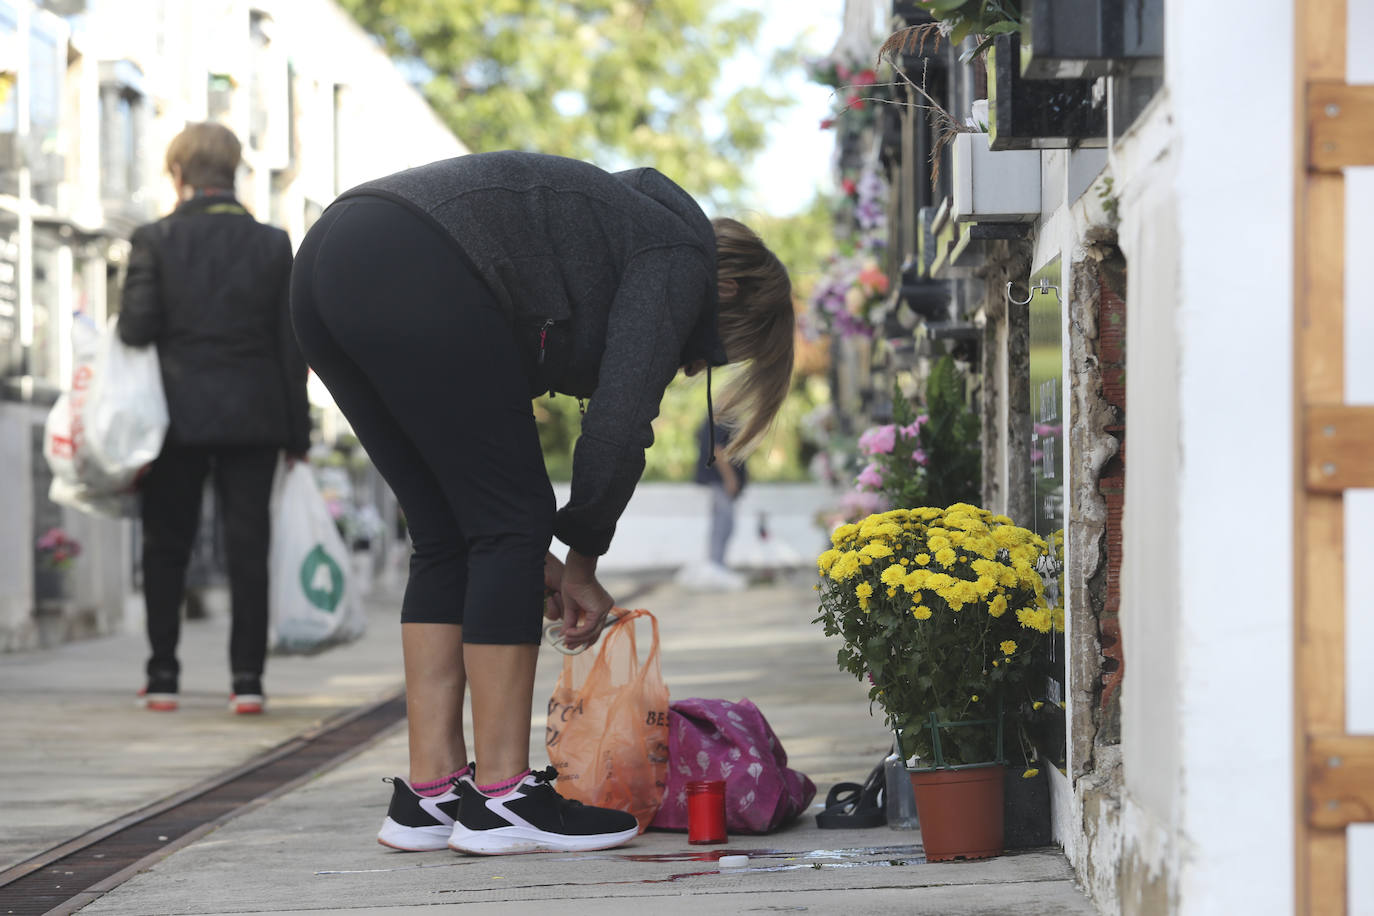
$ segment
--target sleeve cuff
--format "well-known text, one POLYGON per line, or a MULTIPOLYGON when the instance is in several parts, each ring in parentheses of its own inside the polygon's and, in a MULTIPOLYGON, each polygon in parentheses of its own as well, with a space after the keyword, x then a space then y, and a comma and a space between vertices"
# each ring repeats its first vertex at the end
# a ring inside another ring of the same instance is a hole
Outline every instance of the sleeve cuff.
POLYGON ((585 556, 602 556, 608 551, 615 531, 614 525, 610 529, 590 530, 577 524, 575 520, 569 519, 566 508, 556 512, 554 523, 554 535, 562 542, 585 556))

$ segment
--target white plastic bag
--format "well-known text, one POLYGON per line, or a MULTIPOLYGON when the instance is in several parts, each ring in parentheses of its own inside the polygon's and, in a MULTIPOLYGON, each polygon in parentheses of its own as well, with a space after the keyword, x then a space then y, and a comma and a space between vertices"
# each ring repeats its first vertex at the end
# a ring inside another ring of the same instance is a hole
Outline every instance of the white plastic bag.
POLYGON ((358 639, 366 630, 366 614, 352 581, 349 554, 307 464, 297 463, 289 469, 280 464, 272 504, 272 535, 269 572, 270 588, 271 651, 281 654, 308 654, 358 639))
POLYGON ((137 514, 136 485, 139 477, 159 454, 170 421, 155 347, 131 348, 118 339, 113 320, 102 333, 82 315, 73 324, 73 373, 69 390, 60 395, 45 423, 44 454, 54 477, 48 495, 54 502, 94 514, 123 518, 137 514))

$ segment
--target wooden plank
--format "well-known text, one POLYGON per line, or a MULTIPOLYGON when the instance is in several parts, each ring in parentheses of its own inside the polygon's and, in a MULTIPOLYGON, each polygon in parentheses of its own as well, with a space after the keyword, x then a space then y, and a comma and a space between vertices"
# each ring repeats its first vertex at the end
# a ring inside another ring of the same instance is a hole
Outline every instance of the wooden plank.
POLYGON ((1307 408, 1304 426, 1304 460, 1306 485, 1309 490, 1327 493, 1339 493, 1346 489, 1374 487, 1374 406, 1316 405, 1307 408))
POLYGON ((1308 168, 1318 171, 1337 171, 1346 167, 1374 165, 1374 85, 1348 85, 1343 82, 1323 82, 1310 82, 1307 87, 1306 122, 1308 131, 1307 154, 1308 168))
POLYGON ((1341 497, 1309 494, 1306 500, 1306 510, 1299 524, 1306 557, 1296 572, 1302 586, 1298 596, 1301 608, 1296 627, 1298 701, 1295 708, 1305 735, 1342 733, 1345 729, 1344 503, 1341 497))
POLYGON ((1308 786, 1307 819, 1311 827, 1327 830, 1343 829, 1353 823, 1374 822, 1374 736, 1352 736, 1339 733, 1310 739, 1305 762, 1308 786))
POLYGON ((1306 846, 1306 854, 1310 886, 1309 894, 1312 902, 1297 912, 1306 916, 1339 916, 1348 912, 1347 889, 1347 838, 1345 829, 1335 830, 1311 830, 1306 846))
MULTIPOLYGON (((1310 172, 1312 133, 1309 82, 1345 83, 1348 23, 1346 0, 1299 0, 1293 5, 1295 38, 1293 114, 1294 126, 1294 494, 1294 748, 1296 761, 1305 762, 1310 734, 1339 734, 1345 730, 1344 663, 1344 517, 1342 495, 1308 492, 1304 472, 1304 427, 1307 405, 1344 403, 1344 182, 1342 172, 1310 172)), ((1309 774, 1305 766, 1295 766, 1294 827, 1294 911, 1299 914, 1340 914, 1347 910, 1346 888, 1347 852, 1345 830, 1319 830, 1309 823, 1307 812, 1309 774)))
POLYGON ((1297 367, 1299 404, 1341 404, 1344 400, 1344 307, 1345 183, 1341 174, 1308 174, 1299 175, 1305 186, 1306 205, 1297 229, 1297 265, 1298 323, 1295 332, 1300 343, 1297 367))

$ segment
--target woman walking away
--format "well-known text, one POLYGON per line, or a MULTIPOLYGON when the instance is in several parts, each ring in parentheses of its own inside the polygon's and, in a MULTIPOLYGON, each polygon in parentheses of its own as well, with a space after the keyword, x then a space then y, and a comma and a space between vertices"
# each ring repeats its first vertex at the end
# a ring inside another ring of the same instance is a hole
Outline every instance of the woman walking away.
POLYGON ((142 699, 148 709, 167 711, 177 709, 180 668, 177 651, 188 561, 199 525, 204 481, 211 474, 225 533, 232 616, 229 650, 231 675, 230 709, 241 714, 263 711, 262 677, 267 646, 269 499, 279 452, 303 459, 309 445, 307 370, 291 329, 287 303, 292 261, 291 243, 283 230, 257 222, 234 197, 234 180, 242 148, 232 132, 217 123, 191 124, 169 143, 165 160, 180 202, 171 214, 134 232, 118 327, 119 337, 131 347, 156 343, 171 420, 163 450, 141 482, 142 554, 147 631, 151 647, 142 699))
POLYGON ((687 193, 652 168, 611 174, 579 160, 501 151, 441 161, 364 184, 342 195, 306 235, 293 271, 292 312, 300 345, 406 511, 414 548, 401 616, 409 733, 409 779, 393 779, 393 800, 378 841, 405 850, 450 848, 470 853, 591 850, 621 845, 638 832, 632 815, 564 800, 554 789, 554 770, 530 771, 529 740, 534 678, 546 589, 572 648, 594 643, 614 602, 594 573, 641 474, 663 392, 678 371, 709 373, 712 366, 745 363, 721 399, 721 413, 736 431, 730 454, 743 455, 767 431, 789 388, 794 330, 790 283, 782 264, 748 228, 731 220, 710 221, 687 193), (556 509, 529 400, 546 392, 587 399, 568 504, 556 509), (471 689, 476 764, 469 764, 463 726, 464 692, 471 689), (554 536, 569 547, 565 566, 548 551, 554 536))

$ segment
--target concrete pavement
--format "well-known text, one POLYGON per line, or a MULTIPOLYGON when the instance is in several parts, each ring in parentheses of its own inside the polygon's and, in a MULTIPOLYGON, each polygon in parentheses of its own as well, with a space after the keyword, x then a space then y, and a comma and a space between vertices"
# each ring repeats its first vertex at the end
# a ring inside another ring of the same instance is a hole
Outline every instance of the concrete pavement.
MULTIPOLYGON (((500 914, 556 908, 566 913, 649 913, 794 911, 868 913, 1092 913, 1060 851, 1050 847, 976 863, 926 864, 916 830, 819 830, 809 814, 782 831, 763 837, 733 837, 723 847, 690 847, 682 834, 649 832, 622 849, 586 854, 474 858, 443 852, 404 855, 373 841, 391 792, 381 778, 405 772, 405 730, 397 726, 358 754, 275 799, 247 810, 96 899, 80 912, 94 914, 326 913, 357 909, 400 915, 421 906, 500 914), (714 861, 720 854, 749 854, 745 869, 720 871, 714 861)), ((225 625, 222 619, 187 624, 183 709, 167 716, 133 708, 143 654, 142 637, 116 637, 6 658, 0 666, 0 777, 0 866, 8 865, 119 815, 196 784, 347 708, 386 696, 400 686, 394 595, 373 600, 370 633, 361 642, 310 658, 273 659, 268 666, 269 715, 235 718, 226 712, 225 625)), ((749 697, 768 717, 795 766, 817 782, 820 798, 835 781, 860 781, 888 749, 887 732, 870 711, 862 685, 835 667, 835 647, 812 622, 815 604, 808 575, 728 594, 693 594, 665 584, 631 605, 652 609, 660 620, 664 674, 674 697, 749 697)), ((544 651, 535 697, 547 697, 560 668, 561 656, 544 651)), ((542 765, 543 710, 537 707, 531 722, 534 764, 542 765)), ((633 583, 627 579, 608 584, 623 594, 633 583)))

